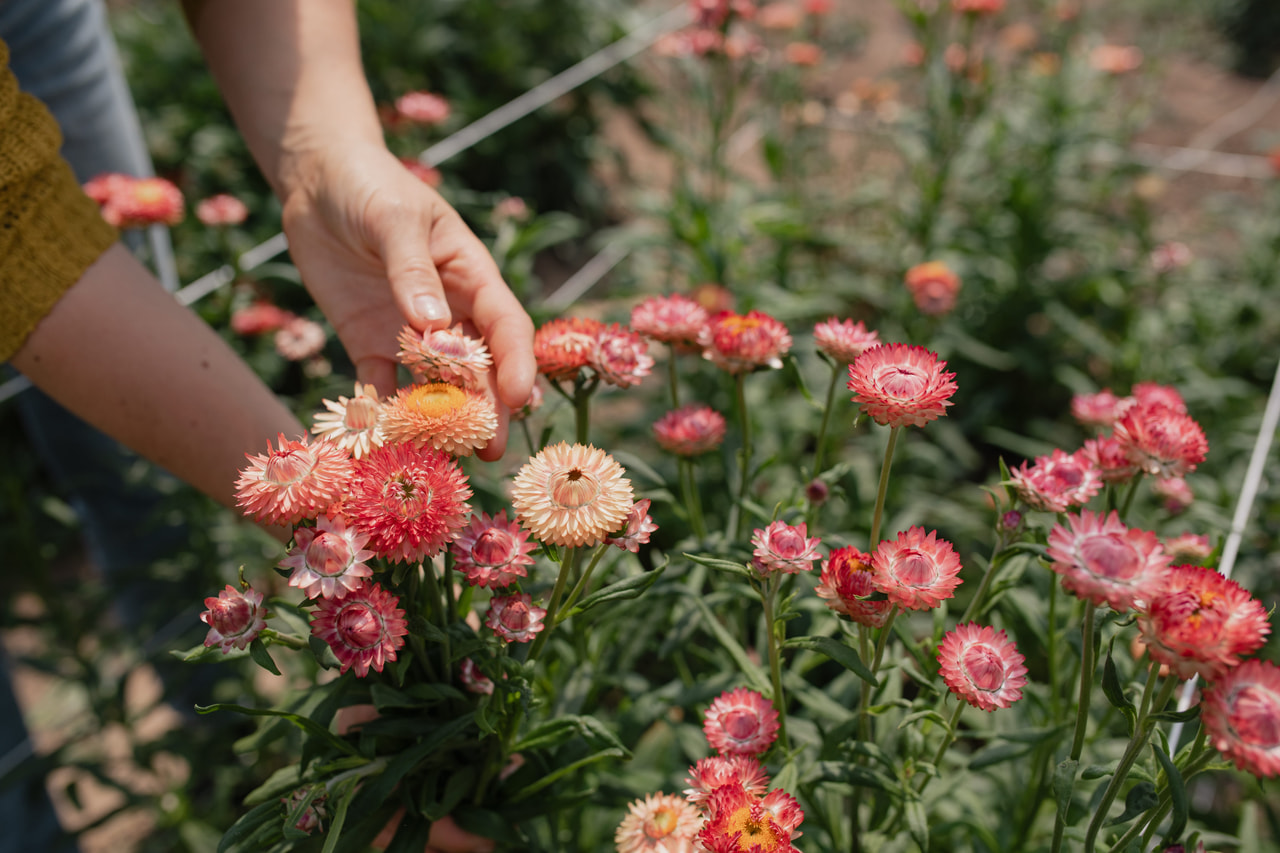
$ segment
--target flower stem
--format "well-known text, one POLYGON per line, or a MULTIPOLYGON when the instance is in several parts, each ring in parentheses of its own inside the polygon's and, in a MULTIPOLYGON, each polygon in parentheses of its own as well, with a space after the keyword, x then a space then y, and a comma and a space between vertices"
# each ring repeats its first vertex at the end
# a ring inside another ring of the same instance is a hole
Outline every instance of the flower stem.
POLYGON ((831 413, 841 371, 839 365, 832 364, 832 377, 828 388, 822 421, 815 445, 813 469, 811 479, 816 479, 823 471, 822 465, 824 454, 825 439, 829 425, 831 413))
POLYGON ((1057 631, 1058 623, 1057 617, 1058 587, 1056 575, 1050 575, 1049 595, 1047 621, 1048 619, 1046 649, 1048 678, 1050 691, 1049 698, 1051 720, 1056 725, 1059 721, 1060 705, 1058 691, 1057 631))
POLYGON ((522 418, 519 422, 528 450, 530 456, 536 455, 538 449, 535 444, 528 422, 527 418, 522 418))
MULTIPOLYGON (((764 613, 768 642, 768 652, 774 704, 778 713, 779 731, 778 740, 785 754, 790 752, 789 738, 787 732, 787 708, 782 686, 780 652, 778 637, 778 626, 775 622, 775 609, 782 573, 774 571, 769 577, 765 587, 759 590, 764 608, 764 613)), ((785 624, 782 628, 785 632, 785 624)))
POLYGON ((590 420, 590 400, 598 384, 598 379, 593 379, 585 382, 581 380, 575 382, 573 399, 575 408, 575 434, 577 443, 584 445, 588 444, 590 420))
POLYGON ((995 573, 1004 560, 1006 552, 1002 551, 998 541, 994 548, 986 570, 974 595, 957 624, 966 623, 981 614, 981 605, 988 591, 995 573))
POLYGON ((447 675, 451 670, 451 646, 448 632, 450 619, 449 614, 449 603, 445 599, 443 595, 432 564, 427 563, 422 565, 422 572, 425 578, 427 587, 427 594, 431 603, 430 608, 432 615, 437 617, 436 621, 443 635, 442 646, 442 656, 443 670, 447 675))
POLYGON ((549 620, 542 631, 537 634, 526 658, 526 663, 532 663, 545 645, 548 637, 555 627, 557 610, 569 577, 572 573, 580 550, 576 548, 565 548, 563 554, 560 568, 547 609, 549 620))
MULTIPOLYGON (((933 777, 937 775, 937 771, 947 751, 955 739, 956 731, 959 721, 966 704, 964 700, 957 697, 957 706, 947 724, 947 729, 932 762, 935 768, 935 774, 922 776, 920 785, 916 792, 922 793, 933 777)), ((946 694, 942 701, 946 702, 946 694)))
POLYGON ((597 547, 592 557, 591 561, 579 580, 571 591, 563 606, 555 614, 552 625, 557 624, 567 617, 569 612, 584 592, 595 569, 608 549, 615 546, 603 543, 597 547))
POLYGON ((673 408, 677 409, 680 407, 678 373, 676 353, 674 345, 669 345, 668 362, 668 379, 673 408))
POLYGON ((868 545, 868 550, 873 553, 878 545, 881 525, 893 454, 901 427, 891 427, 890 433, 885 450, 879 482, 868 545))
POLYGON ((261 631, 259 635, 264 641, 269 640, 271 644, 276 644, 285 646, 294 649, 304 649, 308 648, 308 642, 301 638, 292 635, 282 634, 271 628, 266 628, 261 631))
POLYGON ((706 539, 707 533, 695 473, 694 462, 686 457, 679 457, 677 461, 680 483, 686 509, 689 513, 690 522, 695 535, 700 542, 706 539))
POLYGON ((741 448, 739 452, 740 476, 738 499, 731 508, 728 532, 731 539, 736 541, 743 536, 742 523, 745 516, 745 502, 750 486, 750 471, 752 452, 750 421, 745 398, 745 373, 735 373, 736 398, 741 428, 741 448))
POLYGON ((1139 484, 1142 478, 1142 474, 1138 474, 1129 485, 1122 503, 1119 515, 1122 522, 1127 516, 1137 492, 1139 484))
MULTIPOLYGON (((1078 761, 1082 753, 1089 714, 1089 708, 1095 664, 1095 654, 1093 641, 1096 606, 1093 602, 1086 602, 1082 627, 1082 644, 1079 694, 1076 721, 1070 756, 1071 761, 1078 761)), ((1055 822, 1051 853, 1060 853, 1066 824, 1064 815, 1059 811, 1055 817, 1055 822)))

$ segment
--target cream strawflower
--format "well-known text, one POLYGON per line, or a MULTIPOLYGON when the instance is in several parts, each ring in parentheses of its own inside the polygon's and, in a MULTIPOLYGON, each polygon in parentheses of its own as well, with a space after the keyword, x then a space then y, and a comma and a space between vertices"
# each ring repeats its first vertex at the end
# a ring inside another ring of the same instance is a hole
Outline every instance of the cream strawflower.
POLYGON ((383 405, 381 424, 386 441, 390 443, 408 442, 420 446, 428 446, 458 456, 471 456, 476 449, 483 448, 497 432, 497 415, 491 398, 484 393, 441 382, 403 388, 383 405))
POLYGON ((295 524, 304 519, 316 517, 342 496, 352 473, 352 463, 346 452, 332 442, 324 440, 309 444, 305 436, 298 440, 288 440, 280 433, 277 448, 268 447, 267 455, 247 456, 251 464, 242 471, 236 484, 237 505, 242 507, 245 514, 268 524, 295 524))
POLYGON ((321 401, 328 411, 316 414, 311 432, 332 441, 359 460, 374 448, 382 446, 384 439, 380 424, 381 406, 376 390, 372 384, 363 384, 357 381, 355 385, 355 396, 350 398, 340 396, 337 402, 326 399, 321 401))
POLYGON ((633 490, 623 468, 607 453, 594 447, 561 442, 544 448, 517 472, 512 488, 512 502, 519 522, 541 542, 570 547, 599 544, 607 535, 621 530, 632 508, 633 490))
POLYGON ((696 806, 677 795, 658 792, 630 804, 626 815, 616 830, 614 839, 618 853, 695 853, 696 836, 702 825, 702 818, 696 806))
POLYGON ((464 334, 460 324, 451 328, 430 331, 421 333, 408 326, 403 327, 397 339, 401 348, 397 355, 401 362, 412 371, 419 382, 441 382, 457 384, 472 389, 480 388, 492 364, 490 353, 482 340, 472 338, 464 334))

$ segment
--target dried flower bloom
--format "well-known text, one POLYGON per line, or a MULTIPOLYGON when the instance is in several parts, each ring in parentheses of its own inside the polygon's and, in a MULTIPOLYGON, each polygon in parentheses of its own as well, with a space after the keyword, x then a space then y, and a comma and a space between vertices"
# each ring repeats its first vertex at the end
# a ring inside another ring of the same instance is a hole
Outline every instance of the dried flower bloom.
POLYGON ((996 632, 992 627, 970 623, 959 625, 945 635, 937 653, 943 679, 951 691, 974 707, 987 711, 1008 707, 1022 695, 1021 689, 1027 681, 1025 659, 1003 630, 996 632))
POLYGON ((498 420, 492 399, 485 393, 442 382, 400 388, 396 396, 384 402, 380 423, 386 441, 392 443, 407 442, 422 446, 429 446, 457 456, 471 456, 476 449, 483 448, 496 434, 498 420))
POLYGON ((690 768, 686 783, 691 786, 683 792, 688 801, 695 804, 705 803, 713 791, 725 785, 738 785, 754 796, 761 796, 766 792, 769 779, 757 756, 748 754, 729 754, 700 759, 690 768))
POLYGON ((1081 450, 1070 455, 1056 448, 1051 455, 1038 457, 1032 466, 1025 462, 1021 467, 1011 472, 1011 484, 1025 503, 1035 509, 1053 512, 1063 512, 1072 507, 1085 504, 1100 491, 1102 484, 1101 473, 1091 465, 1087 454, 1081 450))
POLYGON ((597 544, 622 527, 631 509, 633 500, 632 486, 623 469, 610 455, 595 447, 561 442, 544 448, 519 470, 512 485, 512 502, 520 523, 540 541, 568 547, 597 544))
POLYGON ((634 503, 628 514, 623 527, 616 536, 610 536, 605 539, 605 543, 633 553, 638 553, 640 545, 649 543, 651 534, 659 528, 649 514, 651 499, 643 499, 634 503))
POLYGON ((1071 404, 1072 415, 1081 425, 1102 428, 1110 428, 1131 402, 1126 398, 1117 397, 1109 388, 1092 394, 1078 394, 1073 397, 1071 404))
POLYGON ((473 390, 481 387, 492 364, 490 353, 482 340, 467 336, 458 323, 453 328, 419 332, 407 325, 401 329, 398 339, 401 348, 397 355, 401 362, 412 371, 418 382, 442 382, 456 384, 473 390))
POLYGON ((665 450, 680 456, 692 457, 707 452, 720 446, 726 434, 726 422, 724 416, 706 406, 699 404, 691 404, 669 412, 653 424, 655 440, 665 450))
POLYGON ((1204 535, 1199 535, 1188 532, 1165 541, 1163 548, 1174 564, 1202 564, 1212 553, 1212 547, 1208 537, 1204 535))
POLYGON ((84 186, 85 193, 99 203, 103 219, 113 226, 123 229, 144 228, 154 224, 175 225, 182 221, 184 214, 184 201, 181 191, 171 182, 162 178, 138 178, 117 173, 111 173, 96 177, 84 186))
POLYGON ((861 321, 855 322, 850 319, 842 320, 833 317, 814 326, 814 338, 818 349, 839 363, 851 363, 869 348, 879 345, 879 336, 877 331, 868 331, 861 321))
POLYGON ((300 528, 294 534, 294 545, 284 560, 277 564, 282 568, 294 569, 287 583, 300 589, 307 598, 329 598, 340 597, 358 589, 364 584, 363 578, 372 577, 374 571, 364 562, 376 556, 373 551, 365 549, 370 537, 353 527, 348 527, 343 518, 320 516, 315 528, 300 528))
POLYGON ((630 319, 630 326, 637 333, 669 344, 682 351, 695 350, 700 334, 710 319, 707 310, 691 298, 678 294, 666 296, 650 297, 633 308, 630 319))
POLYGON ((326 399, 321 401, 328 411, 316 414, 311 432, 334 443, 357 459, 364 457, 374 448, 382 446, 384 439, 380 424, 381 406, 374 386, 356 381, 352 398, 340 396, 337 402, 326 399))
POLYGON ((264 300, 258 300, 250 305, 237 309, 233 312, 230 322, 231 329, 237 334, 244 336, 252 336, 276 331, 296 315, 264 300))
POLYGON ((442 123, 449 117, 451 110, 449 102, 440 95, 424 91, 413 91, 400 96, 395 103, 397 114, 402 120, 423 125, 432 125, 442 123))
POLYGON ((224 655, 234 648, 243 650, 266 628, 266 609, 263 605, 263 594, 251 588, 241 590, 229 585, 215 597, 207 597, 204 602, 209 609, 200 614, 200 620, 210 627, 203 645, 207 647, 219 646, 224 655))
POLYGON ((1130 459, 1146 473, 1159 477, 1180 477, 1193 470, 1207 457, 1208 444, 1200 425, 1187 415, 1162 405, 1144 405, 1140 404, 1129 409, 1116 423, 1114 435, 1125 447, 1130 459))
POLYGON ((763 312, 753 310, 744 315, 723 311, 710 318, 699 339, 704 357, 730 373, 740 373, 767 367, 777 369, 782 367, 781 356, 789 351, 792 345, 791 337, 782 323, 763 312))
POLYGON ((589 364, 606 383, 623 388, 634 386, 650 373, 655 362, 648 352, 648 345, 640 335, 617 324, 613 324, 599 331, 591 356, 589 364))
POLYGON ((247 456, 251 464, 242 470, 236 484, 237 503, 245 514, 268 524, 296 524, 305 518, 314 518, 341 497, 352 474, 352 463, 346 452, 333 443, 323 440, 308 445, 306 436, 293 442, 280 433, 276 450, 269 443, 266 455, 247 456))
POLYGON ((506 642, 529 642, 546 627, 544 620, 547 614, 545 609, 532 605, 531 595, 525 594, 492 597, 484 623, 506 642))
POLYGON ((906 273, 904 283, 917 308, 921 313, 932 316, 939 316, 950 312, 955 306, 961 285, 960 277, 942 261, 931 261, 911 267, 906 273))
POLYGON ((248 216, 248 209, 244 202, 234 196, 225 193, 215 195, 202 200, 197 204, 195 213, 198 220, 203 224, 210 227, 231 226, 242 224, 248 216))
POLYGON ((276 351, 284 358, 291 361, 305 361, 319 354, 325 346, 327 335, 322 325, 305 317, 292 316, 275 332, 274 343, 276 351))
POLYGON ((820 583, 814 590, 833 611, 846 615, 855 622, 875 628, 884 627, 892 603, 886 599, 874 600, 869 598, 877 591, 872 579, 874 571, 871 555, 863 553, 853 546, 847 546, 832 551, 827 559, 822 564, 820 583))
POLYGON ((954 591, 959 585, 960 559, 949 542, 937 539, 936 530, 926 534, 922 528, 913 527, 899 535, 896 541, 882 541, 871 558, 873 570, 872 580, 877 590, 887 595, 890 602, 906 610, 922 610, 935 608, 942 600, 954 597, 954 591))
POLYGON ((962 14, 983 15, 994 15, 1002 11, 1004 7, 1004 0, 952 0, 951 5, 954 12, 962 14))
POLYGON ((868 349, 849 366, 848 389, 854 392, 853 402, 858 403, 866 414, 883 426, 898 427, 910 425, 921 426, 944 415, 957 388, 953 374, 944 372, 947 363, 938 360, 937 355, 921 347, 898 344, 887 344, 868 349))
POLYGON ((704 848, 712 853, 800 853, 790 842, 801 834, 797 830, 803 819, 803 812, 790 796, 781 791, 773 791, 764 799, 754 797, 738 786, 726 785, 715 790, 706 802, 706 821, 698 837, 704 848))
POLYGON ((1184 399, 1175 387, 1149 382, 1135 383, 1131 390, 1131 400, 1138 405, 1155 406, 1162 406, 1184 415, 1189 413, 1184 399))
POLYGON ((536 548, 527 535, 514 520, 508 522, 505 509, 496 516, 480 513, 472 516, 469 525, 461 530, 450 547, 456 561, 456 569, 463 574, 470 585, 490 588, 502 588, 511 584, 515 579, 527 576, 527 566, 533 565, 534 559, 528 555, 536 548))
POLYGON ((1213 746, 1240 769, 1262 778, 1280 775, 1280 668, 1270 661, 1254 659, 1228 670, 1205 690, 1202 705, 1202 722, 1213 746))
POLYGON ((535 332, 534 343, 534 352, 539 372, 552 381, 574 379, 582 368, 587 367, 596 346, 596 341, 605 324, 586 318, 560 318, 546 323, 535 332))
POLYGON ((678 795, 669 795, 659 792, 630 803, 626 815, 616 830, 614 840, 618 853, 695 853, 696 837, 702 825, 702 818, 697 808, 678 795))
POLYGON ((820 543, 820 538, 806 538, 806 524, 802 522, 794 527, 778 519, 763 529, 755 529, 751 542, 754 547, 753 556, 753 566, 763 574, 778 572, 790 574, 811 570, 813 561, 820 558, 817 548, 820 543))
POLYGON ((703 730, 711 746, 721 755, 755 755, 765 752, 776 739, 778 728, 778 714, 772 703, 767 700, 758 692, 744 688, 737 688, 722 694, 714 700, 705 715, 703 730))
POLYGON ((1063 576, 1063 586, 1070 592, 1097 605, 1105 603, 1118 612, 1144 607, 1162 589, 1171 560, 1163 551, 1155 534, 1125 527, 1114 510, 1107 517, 1084 510, 1067 517, 1068 528, 1056 524, 1049 534, 1049 548, 1046 555, 1052 570, 1063 576))
POLYGON ((311 620, 312 634, 327 643, 339 661, 342 674, 353 668, 357 677, 366 677, 370 669, 382 673, 385 663, 395 660, 408 632, 404 611, 398 608, 400 598, 382 589, 380 584, 364 585, 340 598, 321 598, 311 620))
POLYGON ((1096 46, 1089 55, 1089 63, 1095 70, 1108 74, 1117 75, 1131 72, 1141 66, 1143 59, 1143 53, 1139 48, 1132 46, 1102 44, 1096 46))

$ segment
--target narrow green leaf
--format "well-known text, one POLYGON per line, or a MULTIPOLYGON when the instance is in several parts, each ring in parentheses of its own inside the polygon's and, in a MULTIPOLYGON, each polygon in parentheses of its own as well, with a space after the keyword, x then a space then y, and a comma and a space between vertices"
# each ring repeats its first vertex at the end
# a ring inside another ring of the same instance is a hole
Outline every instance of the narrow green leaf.
POLYGON ((347 784, 344 788, 333 811, 331 822, 326 834, 326 838, 321 853, 333 853, 341 836, 350 804, 354 798, 357 788, 356 784, 347 784))
POLYGON ((569 615, 579 614, 601 604, 612 601, 633 599, 638 597, 650 588, 660 577, 667 564, 665 559, 662 564, 642 574, 628 577, 607 586, 583 598, 574 606, 569 615))
POLYGON ((747 678, 753 688, 763 693, 771 692, 770 681, 759 665, 754 662, 742 647, 717 620, 703 598, 697 594, 689 598, 699 611, 707 629, 728 652, 740 670, 747 678))
POLYGON ((273 800, 258 805, 242 816, 223 834, 217 849, 218 853, 226 853, 236 845, 246 840, 252 835, 256 833, 268 823, 277 819, 280 811, 280 804, 273 800))
POLYGON ((1133 786, 1126 797, 1125 808, 1121 815, 1110 821, 1105 825, 1112 826, 1127 822, 1157 805, 1159 799, 1155 791, 1155 785, 1148 781, 1142 781, 1133 786))
POLYGON ((929 831, 928 818, 922 801, 918 799, 912 799, 905 804, 905 812, 909 831, 913 839, 919 846, 921 850, 929 850, 929 831))
POLYGON ((349 755, 358 755, 358 751, 353 745, 329 731, 329 729, 304 716, 294 713, 270 709, 256 709, 234 704, 219 703, 208 706, 196 705, 196 711, 200 714, 207 714, 222 710, 233 711, 252 716, 264 716, 275 717, 286 720, 314 737, 320 739, 334 748, 349 755))
POLYGON ((1189 808, 1185 783, 1180 770, 1165 750, 1157 744, 1152 743, 1152 748, 1164 771, 1172 805, 1171 824, 1165 837, 1164 848, 1176 844, 1184 831, 1188 820, 1189 808))
POLYGON ((1072 796, 1079 764, 1077 760, 1067 759, 1057 765, 1053 778, 1052 787, 1057 808, 1057 813, 1065 824, 1072 800, 1072 796))
POLYGON ((696 563, 715 569, 746 577, 752 577, 756 574, 745 564, 724 559, 686 553, 683 555, 696 563))
POLYGON ((968 766, 970 770, 975 771, 992 766, 1024 756, 1030 753, 1034 747, 1030 745, 1010 742, 999 742, 982 749, 975 753, 970 760, 968 766))
POLYGON ((1183 711, 1170 710, 1154 712, 1149 715, 1149 719, 1162 722, 1180 722, 1184 723, 1189 722, 1197 718, 1200 713, 1200 705, 1197 704, 1183 711))
POLYGON ((1125 694, 1119 679, 1117 667, 1114 662, 1113 655, 1114 637, 1109 645, 1104 664, 1102 683, 1103 693, 1111 705, 1121 711, 1127 721, 1129 734, 1132 735, 1135 729, 1137 716, 1136 709, 1132 701, 1125 694))
POLYGON ((250 644, 249 650, 252 658, 260 667, 276 676, 281 676, 280 671, 268 652, 264 644, 260 638, 255 638, 250 644))
POLYGON ((831 637, 813 636, 791 638, 783 643, 784 647, 806 649, 819 652, 847 669, 872 686, 879 687, 878 681, 853 648, 831 637))
POLYGON ((510 801, 517 802, 524 800, 563 777, 578 770, 587 765, 609 758, 624 758, 626 754, 625 750, 614 748, 606 748, 562 767, 536 780, 531 784, 513 795, 510 801))

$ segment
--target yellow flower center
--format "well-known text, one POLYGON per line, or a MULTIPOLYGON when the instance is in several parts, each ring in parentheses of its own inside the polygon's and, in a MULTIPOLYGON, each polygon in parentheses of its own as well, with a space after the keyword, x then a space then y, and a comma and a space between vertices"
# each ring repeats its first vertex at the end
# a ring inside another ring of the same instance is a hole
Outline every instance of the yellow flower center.
POLYGON ((455 386, 444 383, 434 383, 418 386, 406 398, 406 407, 411 407, 424 417, 437 418, 450 414, 464 405, 466 401, 466 394, 455 386))
POLYGON ((667 806, 662 806, 645 820, 644 827, 644 834, 651 839, 661 839, 671 834, 676 830, 678 822, 678 816, 674 808, 667 806))
POLYGON ((761 324, 760 318, 754 317, 735 315, 735 316, 724 318, 721 323, 723 329, 733 334, 740 334, 744 332, 758 328, 761 324))
POLYGON ((784 840, 778 834, 767 812, 753 817, 750 806, 743 806, 733 813, 729 820, 725 832, 726 836, 731 836, 736 832, 741 834, 739 840, 739 849, 745 851, 757 848, 762 851, 774 851, 783 849, 784 840))

